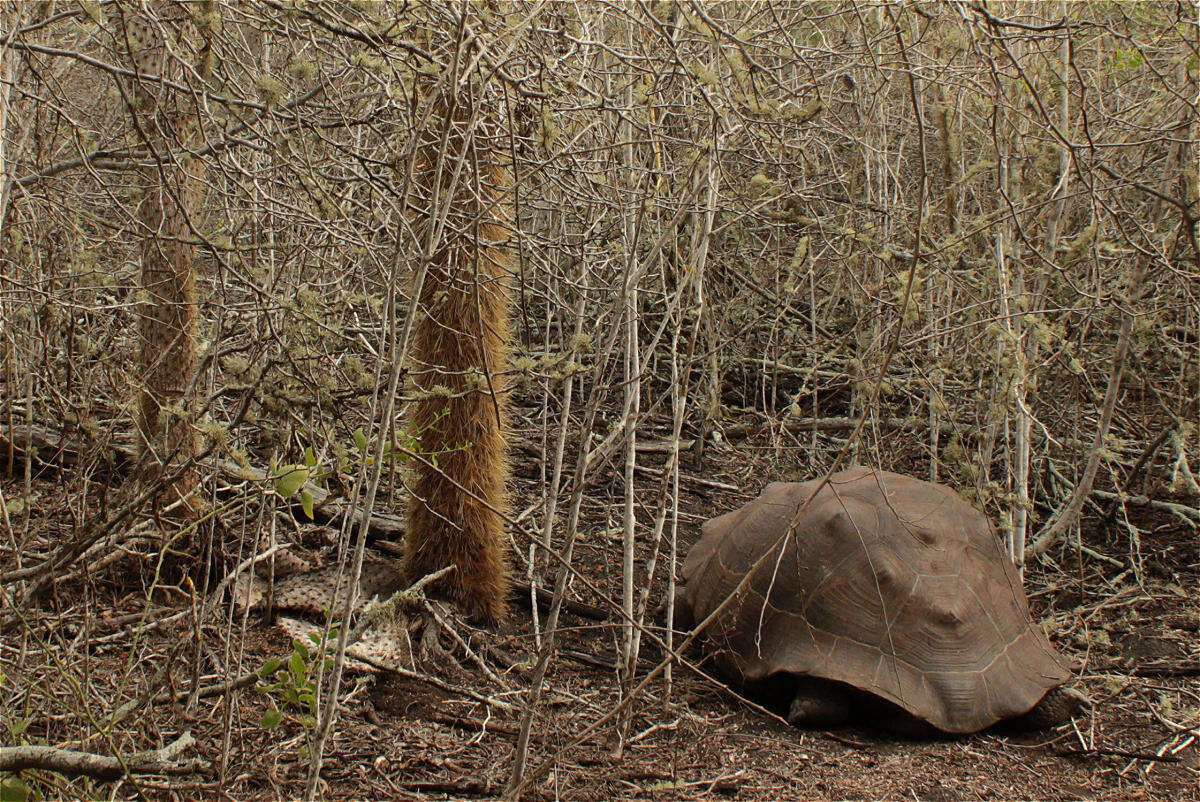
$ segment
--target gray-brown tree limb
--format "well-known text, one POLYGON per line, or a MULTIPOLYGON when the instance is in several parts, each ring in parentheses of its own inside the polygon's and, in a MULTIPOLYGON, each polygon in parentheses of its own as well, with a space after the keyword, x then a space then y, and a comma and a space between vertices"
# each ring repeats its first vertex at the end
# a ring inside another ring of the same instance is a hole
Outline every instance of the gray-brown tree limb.
POLYGON ((14 772, 32 769, 49 771, 68 776, 87 776, 102 780, 113 780, 129 774, 179 774, 196 772, 202 765, 198 759, 177 764, 174 759, 197 742, 190 731, 186 731, 174 741, 159 749, 143 751, 126 757, 102 755, 57 747, 26 745, 0 748, 0 771, 14 772))

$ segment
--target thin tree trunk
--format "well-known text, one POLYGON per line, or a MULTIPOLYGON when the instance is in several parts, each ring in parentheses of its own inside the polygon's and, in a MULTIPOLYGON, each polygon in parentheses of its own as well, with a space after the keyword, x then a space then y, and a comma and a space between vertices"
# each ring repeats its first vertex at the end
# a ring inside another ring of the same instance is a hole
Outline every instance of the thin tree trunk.
POLYGON ((4 0, 0 5, 0 43, 0 230, 3 230, 10 198, 13 165, 9 150, 11 138, 9 132, 11 109, 14 93, 14 65, 16 52, 10 47, 21 20, 21 10, 18 4, 12 0, 4 0))

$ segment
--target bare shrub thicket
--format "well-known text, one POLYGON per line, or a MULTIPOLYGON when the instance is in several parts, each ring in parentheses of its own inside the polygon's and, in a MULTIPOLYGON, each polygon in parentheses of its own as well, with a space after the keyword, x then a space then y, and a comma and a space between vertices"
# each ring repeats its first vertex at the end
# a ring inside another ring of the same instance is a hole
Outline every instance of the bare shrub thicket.
MULTIPOLYGON (((155 696, 167 658, 189 660, 181 678, 238 674, 241 624, 214 592, 232 566, 282 541, 309 514, 340 527, 343 559, 356 521, 405 510, 405 474, 421 441, 408 416, 416 396, 449 389, 409 383, 413 278, 464 217, 437 211, 419 173, 428 169, 429 96, 455 81, 456 120, 484 119, 505 190, 514 341, 510 364, 513 487, 508 529, 514 573, 557 590, 588 587, 576 564, 581 530, 607 528, 621 578, 610 588, 619 621, 623 688, 632 690, 642 628, 678 555, 680 477, 714 455, 752 458, 744 482, 817 476, 838 464, 873 463, 954 485, 1000 521, 1017 563, 1057 568, 1092 554, 1098 582, 1148 571, 1130 510, 1148 508, 1194 529, 1199 522, 1200 236, 1197 161, 1200 28, 1191 3, 659 3, 216 3, 156 4, 149 24, 167 52, 160 73, 136 64, 119 23, 137 8, 106 2, 4 4, 1 49, 0 434, 7 443, 1 543, 5 627, 23 648, 65 649, 60 677, 23 675, 19 650, 3 652, 4 669, 49 743, 97 734, 137 749, 148 743, 129 721, 131 701, 155 696), (142 654, 104 696, 61 693, 87 679, 105 566, 145 565, 147 611, 171 599, 196 633, 173 654, 142 654), (195 318, 195 369, 162 394, 153 365, 175 367, 177 341, 146 341, 138 323, 195 318), (142 264, 147 252, 194 258, 195 294, 160 292, 142 264), (184 518, 157 491, 193 475, 202 498, 184 518), (155 102, 171 108, 171 132, 145 125, 155 102), (32 604, 47 589, 84 578, 49 606, 32 604), (182 224, 164 225, 152 199, 181 208, 182 224), (157 569, 184 552, 191 577, 157 569), (588 498, 604 482, 614 505, 588 498), (195 437, 154 439, 159 426, 195 437)), ((543 666, 553 653, 557 609, 536 623, 543 666)), ((486 214, 491 188, 471 187, 486 214)), ((462 170, 444 148, 442 171, 462 170)))

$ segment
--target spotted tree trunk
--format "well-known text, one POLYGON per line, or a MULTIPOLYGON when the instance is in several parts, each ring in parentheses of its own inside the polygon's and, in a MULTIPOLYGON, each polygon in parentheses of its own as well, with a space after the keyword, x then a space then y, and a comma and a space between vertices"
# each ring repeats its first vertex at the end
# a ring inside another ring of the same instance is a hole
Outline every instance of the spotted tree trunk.
POLYGON ((181 46, 168 49, 167 41, 182 42, 182 28, 160 16, 173 5, 124 3, 116 8, 121 20, 117 43, 137 77, 129 81, 128 97, 135 141, 150 154, 149 163, 138 170, 138 183, 142 194, 137 211, 138 234, 141 238, 141 297, 139 305, 139 396, 137 416, 138 442, 143 454, 141 480, 147 486, 163 481, 159 502, 164 505, 179 500, 189 501, 195 490, 198 473, 186 464, 198 453, 200 442, 195 425, 198 311, 196 276, 196 221, 204 175, 203 161, 186 155, 187 147, 196 137, 196 115, 187 111, 191 95, 171 87, 184 76, 178 56, 187 49, 181 46))

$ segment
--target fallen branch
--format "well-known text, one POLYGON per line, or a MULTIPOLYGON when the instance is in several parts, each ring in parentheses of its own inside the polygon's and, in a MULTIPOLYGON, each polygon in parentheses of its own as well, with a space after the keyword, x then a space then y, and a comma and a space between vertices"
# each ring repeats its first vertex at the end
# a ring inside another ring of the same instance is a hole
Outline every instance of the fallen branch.
POLYGON ((13 772, 32 769, 49 771, 68 776, 87 776, 102 780, 114 780, 130 774, 180 774, 197 772, 200 766, 196 760, 181 764, 173 762, 178 755, 196 743, 190 731, 186 731, 173 742, 159 749, 140 752, 125 758, 99 755, 81 751, 45 746, 28 746, 0 747, 0 770, 13 772))
POLYGON ((1171 678, 1194 677, 1200 676, 1200 660, 1184 660, 1161 660, 1144 663, 1131 667, 1125 663, 1111 662, 1106 664, 1089 666, 1089 670, 1098 674, 1106 673, 1144 678, 1171 678))
POLYGON ((430 583, 437 580, 456 569, 455 565, 448 565, 421 578, 411 585, 394 593, 388 598, 370 605, 365 611, 357 625, 350 632, 346 640, 346 647, 350 646, 362 639, 368 629, 384 617, 394 617, 401 608, 405 609, 419 606, 425 599, 424 588, 430 583))
MULTIPOLYGON (((21 462, 31 459, 36 467, 70 467, 77 464, 85 456, 82 444, 67 439, 61 433, 46 427, 35 425, 18 424, 6 429, 0 429, 0 459, 21 462)), ((131 445, 113 442, 110 446, 112 460, 119 466, 126 467, 136 461, 136 453, 131 445)))
POLYGON ((1137 760, 1155 762, 1180 762, 1181 758, 1175 756, 1157 755, 1152 753, 1132 751, 1112 748, 1097 747, 1082 749, 1066 749, 1055 752, 1060 756, 1083 757, 1101 757, 1110 756, 1127 758, 1137 760))
MULTIPOLYGON (((565 610, 577 616, 588 620, 599 621, 606 621, 610 619, 610 613, 603 608, 593 605, 569 599, 563 599, 562 604, 565 610)), ((545 588, 537 587, 536 592, 538 608, 543 611, 548 610, 553 600, 553 592, 545 588)), ((528 603, 532 588, 531 583, 522 581, 512 583, 513 591, 511 596, 519 596, 523 602, 528 603)))
MULTIPOLYGON (((311 482, 305 482, 288 502, 298 508, 301 492, 306 492, 311 496, 313 504, 313 519, 318 523, 334 526, 340 525, 347 517, 356 522, 361 518, 361 513, 347 502, 311 482)), ((367 521, 366 531, 374 538, 381 537, 402 541, 405 530, 405 524, 402 518, 384 513, 373 513, 367 521)), ((227 460, 218 460, 213 464, 225 478, 262 485, 272 482, 272 477, 262 470, 242 466, 227 460)))
MULTIPOLYGON (((726 491, 737 492, 742 491, 744 488, 734 485, 717 481, 689 475, 681 475, 681 481, 683 482, 726 491)), ((634 470, 641 474, 661 478, 663 470, 659 468, 637 465, 634 470)))
POLYGON ((515 705, 477 692, 469 688, 455 685, 432 675, 407 669, 402 667, 383 664, 368 657, 356 656, 354 659, 376 668, 384 673, 388 673, 427 684, 449 693, 469 698, 486 705, 494 709, 510 713, 519 712, 519 708, 515 705))
MULTIPOLYGON (((250 686, 261 679, 255 670, 230 680, 213 685, 203 687, 195 692, 195 698, 199 699, 223 695, 235 690, 240 690, 250 686)), ((156 695, 152 701, 156 703, 171 700, 180 703, 186 702, 192 693, 192 689, 176 691, 173 695, 169 692, 163 692, 156 695)))
POLYGON ((403 783, 396 787, 423 795, 429 794, 446 795, 453 797, 493 797, 499 792, 500 788, 483 782, 465 781, 411 781, 403 783))
MULTIPOLYGON (((835 416, 816 418, 809 417, 803 418, 786 417, 779 425, 783 430, 795 434, 814 431, 836 431, 853 430, 859 422, 857 418, 835 416)), ((871 422, 885 429, 897 429, 902 430, 928 427, 928 420, 913 418, 882 418, 871 422)), ((731 426, 722 430, 722 434, 729 440, 743 439, 756 433, 767 426, 767 424, 746 423, 731 426)), ((951 423, 940 423, 936 428, 943 433, 950 434, 957 429, 951 423)))
POLYGON ((1141 495, 1129 495, 1092 489, 1089 494, 1104 500, 1108 500, 1115 504, 1123 503, 1151 508, 1172 514, 1195 526, 1200 523, 1200 510, 1183 504, 1158 500, 1141 495))

